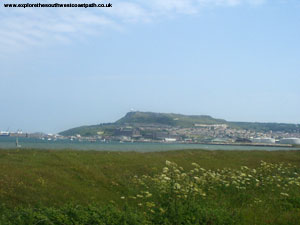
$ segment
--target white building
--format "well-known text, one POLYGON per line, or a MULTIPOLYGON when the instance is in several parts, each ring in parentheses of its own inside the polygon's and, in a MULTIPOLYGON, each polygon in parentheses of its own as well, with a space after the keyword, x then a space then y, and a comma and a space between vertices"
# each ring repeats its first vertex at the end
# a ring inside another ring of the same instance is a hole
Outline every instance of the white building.
POLYGON ((254 143, 260 143, 271 144, 275 144, 275 142, 276 142, 274 138, 253 138, 252 141, 254 143))
POLYGON ((177 141, 176 138, 165 138, 165 141, 168 142, 176 142, 177 141))
POLYGON ((287 144, 300 145, 300 139, 298 138, 284 138, 280 140, 280 143, 283 144, 287 144))

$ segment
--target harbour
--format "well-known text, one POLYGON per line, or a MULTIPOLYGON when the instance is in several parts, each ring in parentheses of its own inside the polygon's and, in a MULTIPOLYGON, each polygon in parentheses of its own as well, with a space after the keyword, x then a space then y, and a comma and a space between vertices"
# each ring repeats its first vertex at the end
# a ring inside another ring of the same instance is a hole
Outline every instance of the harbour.
POLYGON ((31 138, 19 137, 17 143, 15 137, 0 137, 0 149, 15 149, 16 147, 20 149, 39 149, 50 150, 48 149, 57 150, 67 150, 65 149, 80 150, 110 151, 131 152, 129 151, 142 152, 156 152, 163 151, 180 150, 191 149, 214 150, 246 150, 244 151, 255 150, 271 151, 282 150, 300 150, 300 147, 292 147, 289 145, 274 145, 262 144, 258 145, 252 144, 241 144, 233 143, 235 144, 215 143, 205 143, 193 143, 189 144, 185 143, 173 143, 151 142, 118 142, 110 141, 112 142, 93 141, 95 142, 65 139, 63 140, 43 139, 31 138), (19 147, 15 146, 18 145, 19 147))

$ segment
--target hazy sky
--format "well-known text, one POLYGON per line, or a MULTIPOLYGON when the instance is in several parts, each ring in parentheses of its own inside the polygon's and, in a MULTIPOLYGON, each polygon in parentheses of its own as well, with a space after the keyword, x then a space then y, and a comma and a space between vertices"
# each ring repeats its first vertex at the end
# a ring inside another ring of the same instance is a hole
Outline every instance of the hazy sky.
MULTIPOLYGON (((142 111, 169 112, 200 115, 204 114, 232 121, 247 121, 300 123, 300 2, 295 0, 124 0, 112 0, 101 3, 111 2, 114 7, 89 9, 71 8, 27 8, 11 9, 0 7, 0 130, 11 130, 58 132, 75 126, 115 121, 131 109, 142 111)), ((99 0, 86 1, 100 3, 99 0)))

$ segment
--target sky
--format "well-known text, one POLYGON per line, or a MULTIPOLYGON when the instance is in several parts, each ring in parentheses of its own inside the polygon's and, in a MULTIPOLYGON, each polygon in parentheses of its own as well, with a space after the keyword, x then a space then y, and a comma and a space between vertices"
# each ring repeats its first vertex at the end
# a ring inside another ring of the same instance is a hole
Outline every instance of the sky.
MULTIPOLYGON (((55 0, 60 3, 76 3, 81 2, 112 3, 112 8, 5 8, 0 4, 0 130, 55 133, 77 126, 112 122, 122 117, 130 110, 179 113, 190 115, 207 115, 232 121, 269 122, 300 123, 300 2, 295 0, 122 0, 101 1, 97 0, 55 0)), ((21 0, 2 0, 1 3, 25 3, 21 0)), ((40 3, 55 3, 55 1, 44 0, 40 3)))

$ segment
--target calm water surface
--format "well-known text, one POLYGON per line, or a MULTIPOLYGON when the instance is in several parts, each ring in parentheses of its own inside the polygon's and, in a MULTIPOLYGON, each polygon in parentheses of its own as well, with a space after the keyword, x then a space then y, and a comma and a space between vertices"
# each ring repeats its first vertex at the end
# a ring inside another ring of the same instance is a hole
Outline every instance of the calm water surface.
MULTIPOLYGON (((19 144, 22 146, 21 149, 31 148, 40 149, 66 149, 87 150, 110 151, 127 151, 146 152, 165 151, 174 150, 195 149, 218 150, 265 150, 269 151, 280 150, 300 150, 300 148, 273 147, 240 146, 218 145, 192 144, 165 143, 129 143, 109 142, 111 143, 96 142, 80 141, 76 140, 72 141, 68 140, 50 140, 52 141, 38 139, 26 138, 19 138, 19 144)), ((12 137, 0 137, 0 148, 4 149, 16 147, 16 138, 12 137)))

